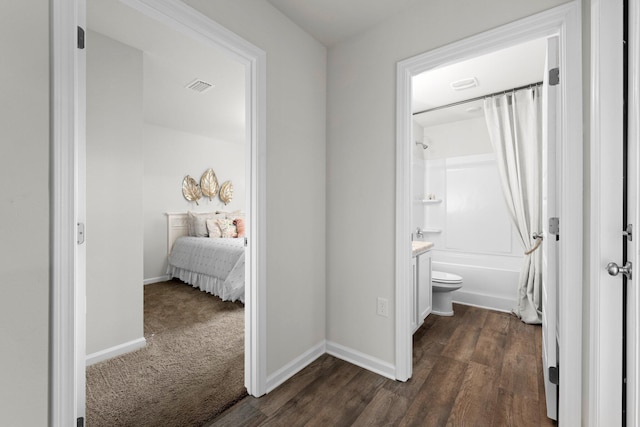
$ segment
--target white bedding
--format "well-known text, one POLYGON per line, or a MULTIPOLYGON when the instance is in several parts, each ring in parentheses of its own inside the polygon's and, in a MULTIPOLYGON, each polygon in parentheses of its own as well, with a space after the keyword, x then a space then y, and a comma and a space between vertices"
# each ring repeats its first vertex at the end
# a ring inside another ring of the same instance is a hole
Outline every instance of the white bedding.
POLYGON ((169 263, 167 274, 217 296, 224 300, 244 302, 244 280, 245 260, 244 239, 238 238, 208 238, 183 236, 176 240, 168 259, 169 263))

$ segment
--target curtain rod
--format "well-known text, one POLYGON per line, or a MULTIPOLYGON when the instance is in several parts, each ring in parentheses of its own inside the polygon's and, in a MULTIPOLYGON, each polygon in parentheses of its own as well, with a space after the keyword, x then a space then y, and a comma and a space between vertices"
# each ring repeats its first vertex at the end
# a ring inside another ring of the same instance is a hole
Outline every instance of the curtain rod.
POLYGON ((544 83, 541 81, 539 82, 533 83, 518 87, 510 89, 504 90, 490 94, 481 96, 466 100, 456 102, 441 106, 435 107, 417 112, 412 115, 417 115, 425 113, 431 112, 472 102, 480 100, 497 95, 504 94, 508 92, 513 92, 519 90, 533 87, 542 85, 544 83))

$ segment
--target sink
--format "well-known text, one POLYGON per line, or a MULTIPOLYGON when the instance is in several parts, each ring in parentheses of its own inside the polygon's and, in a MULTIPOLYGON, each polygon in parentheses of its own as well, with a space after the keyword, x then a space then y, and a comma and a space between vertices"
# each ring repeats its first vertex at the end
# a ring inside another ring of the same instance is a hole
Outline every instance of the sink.
POLYGON ((412 241, 412 257, 416 257, 432 249, 434 245, 433 242, 421 241, 412 241))

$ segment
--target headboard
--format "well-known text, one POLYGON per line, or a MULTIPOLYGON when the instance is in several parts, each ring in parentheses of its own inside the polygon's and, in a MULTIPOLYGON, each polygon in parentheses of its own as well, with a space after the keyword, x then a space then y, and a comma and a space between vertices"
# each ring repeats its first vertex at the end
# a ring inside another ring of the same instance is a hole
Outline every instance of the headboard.
POLYGON ((188 225, 187 220, 188 216, 187 213, 166 213, 167 217, 167 233, 168 241, 167 239, 168 246, 167 244, 168 255, 170 254, 175 240, 179 237, 188 235, 188 225))

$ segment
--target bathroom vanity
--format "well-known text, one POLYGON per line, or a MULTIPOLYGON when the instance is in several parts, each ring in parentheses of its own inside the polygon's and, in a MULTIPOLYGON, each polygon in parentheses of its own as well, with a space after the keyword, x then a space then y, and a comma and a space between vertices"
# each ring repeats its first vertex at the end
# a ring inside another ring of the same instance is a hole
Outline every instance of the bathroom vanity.
POLYGON ((415 332, 423 323, 425 319, 432 311, 431 263, 431 250, 434 246, 432 242, 418 241, 412 241, 412 253, 413 285, 413 302, 414 300, 412 315, 412 332, 415 332))

